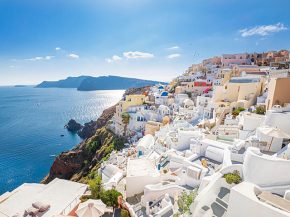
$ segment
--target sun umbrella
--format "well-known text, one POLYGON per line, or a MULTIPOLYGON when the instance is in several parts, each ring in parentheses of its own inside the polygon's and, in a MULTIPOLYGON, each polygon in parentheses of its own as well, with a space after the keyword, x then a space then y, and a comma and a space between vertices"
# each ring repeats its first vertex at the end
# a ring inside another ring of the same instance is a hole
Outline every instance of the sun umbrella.
POLYGON ((94 200, 90 199, 83 203, 82 203, 79 205, 77 210, 76 211, 77 216, 80 217, 97 217, 101 216, 105 213, 106 209, 106 205, 100 200, 94 200))
POLYGON ((261 133, 266 135, 272 137, 269 149, 270 150, 272 143, 274 138, 290 138, 290 135, 282 130, 276 127, 277 128, 271 127, 265 126, 267 127, 263 127, 259 128, 259 130, 261 133))

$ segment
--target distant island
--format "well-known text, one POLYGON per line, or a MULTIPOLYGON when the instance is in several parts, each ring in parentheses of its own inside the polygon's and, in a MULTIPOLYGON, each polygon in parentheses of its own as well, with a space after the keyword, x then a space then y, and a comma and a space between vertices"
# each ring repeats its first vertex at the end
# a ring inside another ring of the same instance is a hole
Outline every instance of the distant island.
POLYGON ((29 85, 14 85, 14 87, 27 87, 29 85))
POLYGON ((101 76, 97 77, 85 76, 80 76, 78 77, 69 77, 65 79, 57 81, 44 81, 36 86, 36 88, 77 88, 77 90, 82 91, 104 90, 125 89, 131 88, 134 87, 138 87, 149 86, 160 83, 161 84, 167 84, 164 82, 156 81, 139 79, 133 78, 114 76, 101 76))

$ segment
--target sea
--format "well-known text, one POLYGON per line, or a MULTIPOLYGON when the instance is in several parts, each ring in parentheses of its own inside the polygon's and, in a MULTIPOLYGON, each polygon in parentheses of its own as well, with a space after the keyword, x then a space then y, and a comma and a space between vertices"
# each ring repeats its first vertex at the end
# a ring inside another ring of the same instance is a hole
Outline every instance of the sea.
POLYGON ((81 141, 80 137, 67 131, 64 127, 69 120, 73 119, 82 124, 98 118, 101 114, 103 110, 117 103, 121 98, 125 90, 88 91, 90 92, 77 91, 76 89, 54 88, 14 87, 0 87, 0 194, 13 189, 24 183, 38 183, 47 175, 52 164, 56 156, 62 152, 71 149, 81 141))

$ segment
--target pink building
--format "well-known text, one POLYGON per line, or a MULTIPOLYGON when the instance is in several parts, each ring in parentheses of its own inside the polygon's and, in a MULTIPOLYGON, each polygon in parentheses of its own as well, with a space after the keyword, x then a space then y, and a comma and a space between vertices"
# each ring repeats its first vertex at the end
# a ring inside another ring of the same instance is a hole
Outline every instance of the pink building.
POLYGON ((246 53, 243 53, 239 54, 223 54, 222 57, 221 61, 223 66, 229 66, 234 64, 239 65, 250 65, 251 63, 250 55, 246 53))

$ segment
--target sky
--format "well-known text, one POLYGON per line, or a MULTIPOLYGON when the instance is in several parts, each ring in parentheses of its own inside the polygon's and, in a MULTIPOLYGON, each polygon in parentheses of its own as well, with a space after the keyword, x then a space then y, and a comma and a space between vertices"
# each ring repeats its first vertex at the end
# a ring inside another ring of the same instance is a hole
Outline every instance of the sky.
POLYGON ((0 85, 31 84, 37 84, 44 80, 58 80, 70 76, 89 75, 93 76, 108 75, 115 75, 165 81, 169 81, 176 76, 184 72, 191 64, 200 62, 202 59, 225 53, 260 52, 271 50, 290 49, 290 0, 284 0, 183 0, 40 0, 0 0, 0 85))

